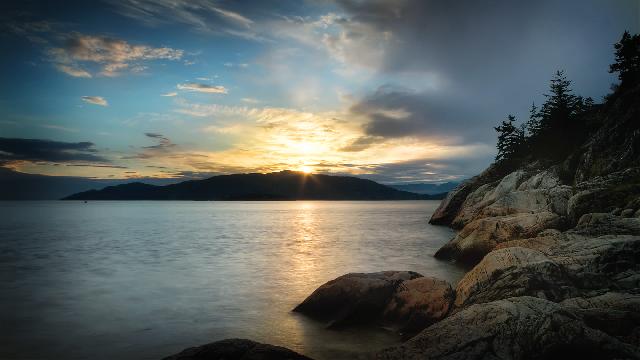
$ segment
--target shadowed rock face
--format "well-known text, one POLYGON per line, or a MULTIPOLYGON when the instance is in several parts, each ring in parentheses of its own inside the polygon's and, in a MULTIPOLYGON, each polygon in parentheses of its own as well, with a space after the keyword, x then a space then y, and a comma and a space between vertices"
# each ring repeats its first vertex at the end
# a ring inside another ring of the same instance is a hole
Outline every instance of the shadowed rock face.
POLYGON ((445 281, 430 277, 422 277, 402 282, 398 287, 387 305, 383 315, 385 323, 395 324, 406 339, 414 335, 419 331, 445 317, 448 313, 455 296, 454 292, 450 284, 445 281))
POLYGON ((471 304, 483 303, 510 297, 528 295, 556 301, 561 300, 576 292, 563 268, 547 257, 541 251, 520 247, 513 247, 494 251, 490 253, 475 267, 462 278, 456 288, 456 297, 454 305, 457 309, 463 308, 471 304))
POLYGON ((415 279, 423 276, 417 273, 405 271, 386 271, 375 273, 352 273, 341 276, 322 285, 293 310, 319 320, 326 321, 329 327, 339 327, 354 324, 368 323, 376 320, 383 311, 396 289, 403 281, 415 279))
POLYGON ((281 360, 308 360, 311 359, 286 348, 272 345, 264 344, 244 339, 227 339, 200 346, 186 349, 179 353, 164 358, 164 360, 281 360))
POLYGON ((525 296, 490 302, 471 306, 429 327, 402 345, 386 349, 375 355, 375 359, 561 359, 636 359, 640 358, 636 347, 621 341, 597 329, 587 326, 579 315, 560 305, 546 300, 525 296))

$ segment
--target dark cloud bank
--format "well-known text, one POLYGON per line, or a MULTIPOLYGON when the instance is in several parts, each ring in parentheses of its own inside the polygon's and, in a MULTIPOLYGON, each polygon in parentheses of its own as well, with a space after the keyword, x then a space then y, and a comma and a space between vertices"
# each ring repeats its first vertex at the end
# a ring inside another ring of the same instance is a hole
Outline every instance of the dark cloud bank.
MULTIPOLYGON (((419 91, 391 86, 383 86, 366 96, 350 110, 355 114, 367 116, 369 120, 364 129, 367 135, 347 150, 356 151, 381 138, 394 138, 408 136, 424 136, 456 143, 482 142, 493 145, 495 136, 492 126, 512 112, 523 120, 532 101, 541 102, 549 80, 555 70, 564 69, 573 81, 576 93, 598 99, 607 93, 610 84, 616 80, 607 70, 613 59, 613 43, 617 41, 624 30, 638 31, 639 2, 631 0, 610 2, 590 0, 518 2, 514 1, 374 1, 338 0, 337 4, 348 14, 341 21, 350 40, 377 38, 375 34, 388 33, 392 40, 384 43, 382 60, 378 70, 382 75, 411 77, 415 74, 430 74, 437 80, 433 89, 419 91), (401 119, 388 115, 393 110, 402 110, 408 115, 401 119)), ((368 58, 357 53, 347 54, 351 61, 367 64, 368 58)), ((484 165, 492 160, 487 158, 484 165)))
POLYGON ((81 161, 106 162, 107 160, 98 154, 92 142, 79 142, 73 143, 39 139, 5 138, 0 138, 0 163, 12 161, 38 161, 59 163, 60 162, 81 161))

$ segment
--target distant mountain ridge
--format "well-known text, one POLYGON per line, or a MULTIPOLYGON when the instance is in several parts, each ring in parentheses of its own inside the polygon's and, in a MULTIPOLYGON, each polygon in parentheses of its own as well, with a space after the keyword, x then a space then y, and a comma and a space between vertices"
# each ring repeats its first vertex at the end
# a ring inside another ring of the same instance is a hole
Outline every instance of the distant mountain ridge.
POLYGON ((190 180, 179 183, 161 186, 146 184, 138 182, 106 187, 101 190, 93 190, 77 193, 67 197, 62 200, 416 200, 439 199, 443 197, 414 193, 400 190, 368 180, 355 177, 312 174, 290 171, 283 171, 275 173, 263 174, 256 173, 225 175, 221 175, 201 180, 190 180))
POLYGON ((392 187, 399 190, 411 192, 421 194, 426 194, 433 195, 447 193, 457 187, 461 183, 457 182, 447 182, 439 184, 429 183, 420 183, 398 184, 388 184, 388 186, 392 187))
MULTIPOLYGON (((0 167, 0 201, 44 200, 58 200, 70 194, 108 186, 118 185, 131 181, 126 179, 97 179, 69 176, 51 176, 35 174, 22 173, 6 168, 0 167)), ((166 178, 166 179, 145 178, 140 181, 157 185, 164 185, 177 182, 177 179, 166 178)))

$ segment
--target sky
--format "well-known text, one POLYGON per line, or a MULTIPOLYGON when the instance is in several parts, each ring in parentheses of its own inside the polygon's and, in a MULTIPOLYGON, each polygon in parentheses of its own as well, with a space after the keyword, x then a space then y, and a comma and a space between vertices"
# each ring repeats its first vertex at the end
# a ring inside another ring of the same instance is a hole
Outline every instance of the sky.
POLYGON ((433 0, 363 1, 357 0, 275 1, 135 0, 82 1, 3 1, 0 7, 0 166, 26 173, 97 178, 198 178, 219 174, 292 170, 332 174, 350 174, 388 183, 457 181, 475 175, 491 163, 495 154, 495 126, 510 113, 524 121, 532 102, 540 103, 555 70, 564 69, 577 94, 601 100, 616 80, 607 67, 613 60, 613 45, 625 30, 640 32, 640 0, 496 1, 439 1, 433 0))

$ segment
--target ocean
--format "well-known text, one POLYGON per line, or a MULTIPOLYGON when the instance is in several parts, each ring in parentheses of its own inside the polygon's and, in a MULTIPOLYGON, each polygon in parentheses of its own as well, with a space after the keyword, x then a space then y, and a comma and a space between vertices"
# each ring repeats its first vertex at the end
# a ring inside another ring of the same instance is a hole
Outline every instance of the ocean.
POLYGON ((321 284, 345 273, 390 270, 409 270, 455 282, 463 275, 464 270, 450 263, 434 259, 432 254, 455 234, 449 228, 428 225, 428 219, 440 201, 359 201, 225 202, 106 201, 102 202, 45 201, 41 202, 0 202, 0 359, 159 359, 188 347, 226 338, 244 338, 284 346, 320 360, 357 357, 361 353, 400 343, 399 337, 386 329, 372 327, 332 330, 291 310, 321 284))

